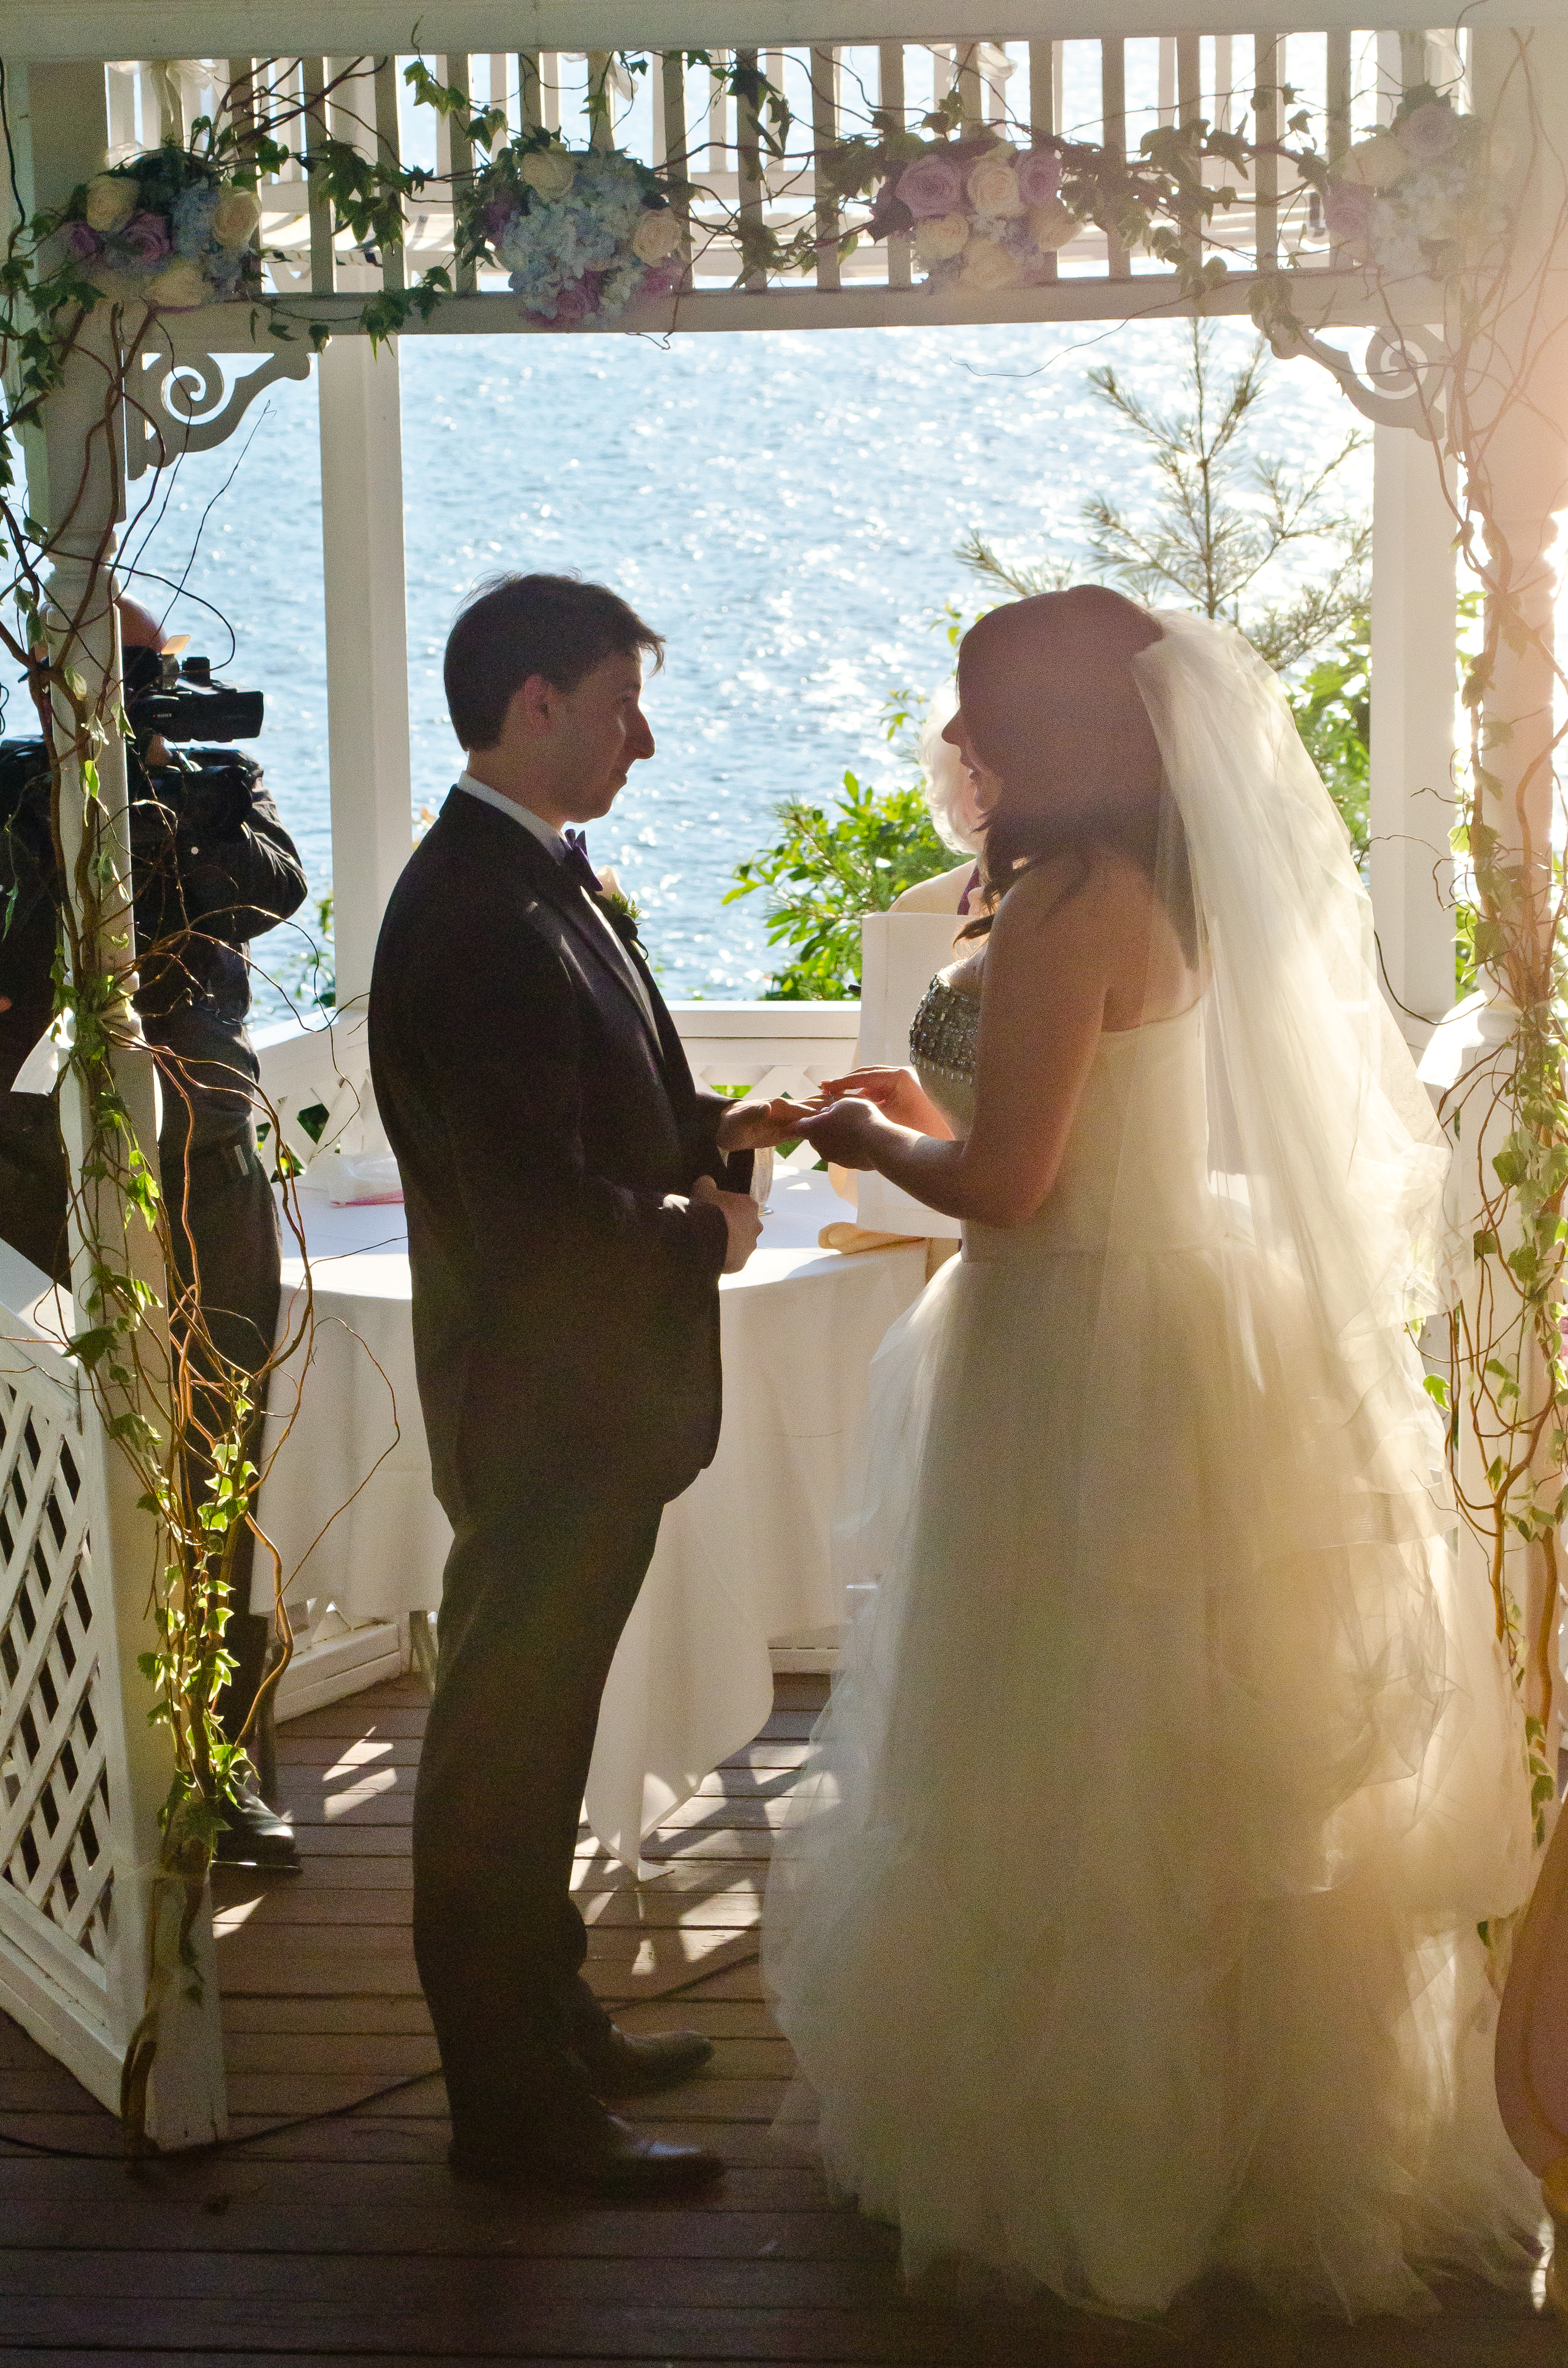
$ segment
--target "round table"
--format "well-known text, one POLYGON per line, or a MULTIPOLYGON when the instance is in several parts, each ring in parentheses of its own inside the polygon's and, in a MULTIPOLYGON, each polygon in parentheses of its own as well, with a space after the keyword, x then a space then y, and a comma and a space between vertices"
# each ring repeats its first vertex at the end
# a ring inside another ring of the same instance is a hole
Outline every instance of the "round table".
MULTIPOLYGON (((845 1255, 817 1247, 821 1226, 855 1216, 820 1173, 778 1169, 761 1241, 744 1272, 720 1283, 725 1416, 715 1462, 665 1512, 654 1558, 605 1688, 585 1806, 595 1834, 628 1865, 639 1865, 641 1840, 766 1722, 773 1696, 768 1642, 843 1618, 843 1588, 835 1580, 830 1531, 849 1445, 864 1404, 868 1366, 884 1333, 926 1283, 924 1242, 845 1255)), ((290 1591, 329 1600, 348 1621, 436 1610, 450 1531, 434 1497, 415 1379, 405 1223, 402 1205, 335 1207, 321 1190, 299 1194, 316 1294, 314 1344, 308 1366, 299 1352, 273 1377, 259 1520, 280 1554, 290 1591)), ((295 1322, 304 1265, 286 1239, 280 1340, 295 1322)))

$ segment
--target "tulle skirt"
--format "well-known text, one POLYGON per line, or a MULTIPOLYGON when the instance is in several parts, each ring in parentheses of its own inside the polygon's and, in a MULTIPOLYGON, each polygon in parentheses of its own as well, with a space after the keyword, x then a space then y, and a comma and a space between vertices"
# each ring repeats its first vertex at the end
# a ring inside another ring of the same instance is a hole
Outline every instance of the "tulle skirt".
POLYGON ((770 1887, 765 1957, 780 2019, 820 2110, 821 2147, 835 2181, 899 2229, 911 2270, 953 2255, 1116 2313, 1154 2313, 1205 2271, 1238 2272, 1272 2304, 1359 2311, 1426 2307, 1430 2266, 1458 2264, 1506 2281, 1527 2274, 1540 2198, 1506 2141, 1492 2090, 1493 1999, 1476 1925, 1524 1896, 1530 1854, 1514 1712, 1485 1601, 1460 1595, 1417 1370, 1313 1338, 1304 1293, 1241 1244, 1152 1253, 955 1259, 890 1335, 876 1361, 862 1485, 844 1525, 852 1574, 879 1579, 855 1624, 770 1887))

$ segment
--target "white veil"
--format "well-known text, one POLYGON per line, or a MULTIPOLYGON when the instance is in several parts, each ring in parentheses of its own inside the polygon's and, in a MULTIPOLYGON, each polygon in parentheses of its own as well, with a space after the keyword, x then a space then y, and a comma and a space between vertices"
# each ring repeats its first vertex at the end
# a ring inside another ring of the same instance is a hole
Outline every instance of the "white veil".
POLYGON ((1303 1281, 1345 1346, 1431 1311, 1448 1153, 1443 1134, 1380 988, 1371 912, 1344 827, 1300 739, 1278 679, 1235 629, 1183 613, 1155 612, 1162 637, 1131 663, 1159 745, 1168 790, 1180 821, 1204 942, 1211 1135, 1216 1166, 1242 1178, 1258 1245, 1298 1263, 1303 1281))
MULTIPOLYGON (((1162 758, 1166 795, 1155 882, 1167 911, 1189 918, 1202 974, 1203 1126, 1218 1249, 1209 1260, 1208 1344, 1196 1353, 1172 1341, 1141 1260, 1108 1258, 1085 1379, 1091 1406, 1126 1407, 1133 1429, 1170 1439, 1153 1414, 1162 1391, 1193 1389, 1226 1411, 1204 1449, 1201 1504, 1177 1467, 1144 1475, 1172 1500, 1172 1548, 1198 1556, 1207 1537, 1234 1576, 1225 1600, 1234 1629, 1201 1678, 1216 1708, 1216 1768, 1231 1770, 1250 1880, 1335 1885, 1424 1827, 1452 1776, 1480 1687, 1492 1753, 1507 1721, 1481 1606, 1459 1601, 1441 1419, 1426 1391, 1412 1325, 1437 1306, 1448 1144, 1381 990, 1372 913, 1344 825, 1301 743, 1278 681, 1234 628, 1181 613, 1153 612, 1161 637, 1130 661, 1162 758), (1271 1767, 1272 1793, 1249 1804, 1242 1770, 1271 1767), (1313 1863, 1291 1862, 1290 1838, 1317 1832, 1313 1863)), ((1165 1030, 1138 1030, 1109 1228, 1113 1243, 1136 1243, 1146 1225, 1150 1179, 1139 1114, 1157 1107, 1165 1030)), ((1081 1469, 1081 1529, 1111 1547, 1129 1519, 1129 1489, 1113 1418, 1093 1435, 1081 1469)), ((1519 1875, 1492 1855, 1508 1816, 1501 1799, 1482 1865, 1429 1869, 1437 1893, 1456 1876, 1476 1918, 1508 1907, 1519 1875)), ((1158 1573, 1134 1583, 1144 1602, 1122 1642, 1130 1664, 1139 1658, 1139 1620, 1158 1610, 1158 1573)))

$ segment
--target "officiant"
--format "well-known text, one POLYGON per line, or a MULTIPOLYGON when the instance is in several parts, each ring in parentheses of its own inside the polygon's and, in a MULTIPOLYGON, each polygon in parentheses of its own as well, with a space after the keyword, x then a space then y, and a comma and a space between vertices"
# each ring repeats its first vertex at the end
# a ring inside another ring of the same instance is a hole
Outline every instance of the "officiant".
POLYGON ((949 869, 912 884, 892 901, 891 911, 950 913, 965 919, 978 905, 982 883, 980 857, 983 848, 988 807, 983 785, 977 785, 956 748, 941 735, 958 707, 957 684, 953 677, 932 697, 919 737, 918 751, 925 780, 926 802, 937 836, 962 859, 949 869))

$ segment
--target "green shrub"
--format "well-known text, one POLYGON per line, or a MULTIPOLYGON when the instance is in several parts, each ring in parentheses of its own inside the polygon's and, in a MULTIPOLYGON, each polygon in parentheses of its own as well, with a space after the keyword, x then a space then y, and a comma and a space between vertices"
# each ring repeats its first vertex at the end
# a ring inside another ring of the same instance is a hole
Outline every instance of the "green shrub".
POLYGON ((868 911, 886 909, 906 887, 950 867, 955 859, 937 833, 919 786, 878 791, 846 771, 842 794, 830 810, 792 799, 776 808, 781 832, 775 846, 737 866, 726 905, 763 888, 775 891, 766 924, 769 946, 788 948, 790 957, 764 991, 765 999, 853 999, 860 994, 860 918, 868 911))
POLYGON ((1330 652, 1285 686, 1298 731, 1349 832, 1358 865, 1365 866, 1369 839, 1369 618, 1364 613, 1353 620, 1330 652))

